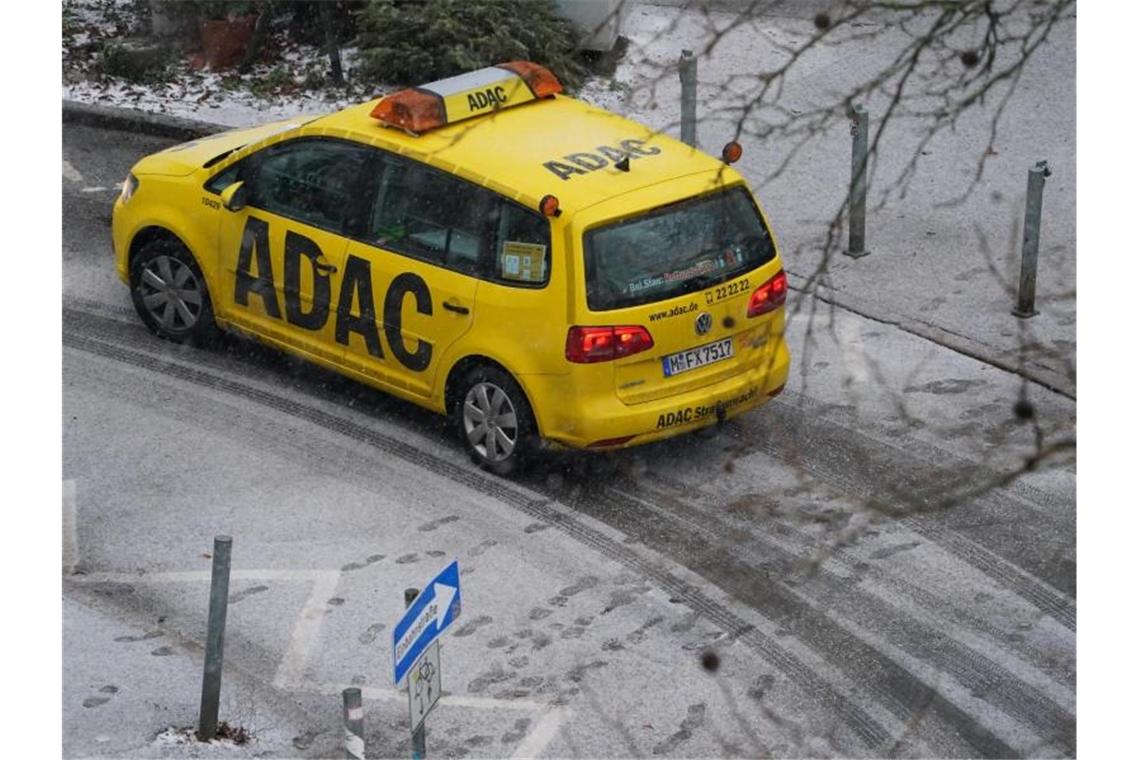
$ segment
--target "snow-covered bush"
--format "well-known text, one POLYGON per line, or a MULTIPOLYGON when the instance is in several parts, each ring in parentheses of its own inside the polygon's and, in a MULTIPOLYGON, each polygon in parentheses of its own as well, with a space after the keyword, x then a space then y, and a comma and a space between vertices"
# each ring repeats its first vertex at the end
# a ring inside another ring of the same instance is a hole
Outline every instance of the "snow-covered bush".
POLYGON ((418 3, 395 0, 370 0, 357 19, 358 44, 362 59, 361 76, 376 83, 418 84, 511 60, 528 60, 548 66, 568 88, 581 83, 585 70, 575 55, 576 35, 570 23, 556 14, 550 0, 427 0, 418 3))

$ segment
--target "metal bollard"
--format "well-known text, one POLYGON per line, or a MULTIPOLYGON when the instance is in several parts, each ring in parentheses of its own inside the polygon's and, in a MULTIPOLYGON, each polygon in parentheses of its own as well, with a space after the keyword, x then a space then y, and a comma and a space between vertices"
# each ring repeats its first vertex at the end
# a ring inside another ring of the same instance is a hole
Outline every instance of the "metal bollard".
POLYGON ((1027 193, 1023 235, 1022 257, 1017 304, 1011 314, 1020 318, 1029 318, 1039 313, 1035 308, 1035 292, 1044 181, 1051 173, 1046 160, 1040 160, 1028 173, 1027 193))
POLYGON ((681 87, 681 140, 693 148, 697 147, 696 110, 697 100, 697 62, 691 50, 683 50, 679 64, 681 87))
POLYGON ((849 244, 845 254, 853 258, 860 258, 870 253, 865 248, 866 207, 869 118, 866 108, 862 104, 853 106, 851 131, 852 137, 852 150, 851 181, 848 200, 849 222, 849 244))
MULTIPOLYGON (((412 739, 412 754, 413 760, 424 760, 426 757, 426 732, 424 724, 422 722, 420 726, 413 734, 412 739)), ((408 588, 404 590, 405 607, 407 608, 411 606, 421 591, 416 588, 408 588)))
POLYGON ((342 691, 343 701, 343 710, 345 757, 349 760, 364 760, 365 756, 364 725, 361 689, 357 688, 347 688, 342 691))
POLYGON ((228 599, 232 537, 220 534, 214 540, 206 645, 198 730, 197 734, 199 741, 206 742, 216 738, 223 662, 223 648, 228 599))

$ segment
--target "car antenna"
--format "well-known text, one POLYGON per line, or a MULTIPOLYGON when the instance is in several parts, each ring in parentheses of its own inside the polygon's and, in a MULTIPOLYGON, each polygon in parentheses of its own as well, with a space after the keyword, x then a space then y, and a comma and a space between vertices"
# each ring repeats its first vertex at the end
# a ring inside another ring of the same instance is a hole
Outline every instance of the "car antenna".
POLYGON ((615 162, 614 166, 619 170, 625 172, 630 172, 630 155, 627 151, 619 161, 615 162))

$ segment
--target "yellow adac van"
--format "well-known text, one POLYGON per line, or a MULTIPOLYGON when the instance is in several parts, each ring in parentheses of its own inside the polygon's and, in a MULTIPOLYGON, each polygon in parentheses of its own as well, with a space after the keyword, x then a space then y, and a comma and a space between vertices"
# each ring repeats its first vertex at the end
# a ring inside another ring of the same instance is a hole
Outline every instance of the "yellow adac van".
POLYGON ((395 93, 336 113, 237 130, 181 144, 139 160, 125 182, 112 216, 116 266, 144 323, 161 338, 200 342, 221 328, 243 334, 453 418, 461 439, 477 464, 506 475, 544 444, 604 450, 642 444, 723 421, 764 403, 784 388, 790 359, 784 339, 786 280, 773 235, 743 177, 730 166, 742 149, 732 142, 717 159, 651 129, 567 96, 549 70, 529 62, 511 62, 395 93))

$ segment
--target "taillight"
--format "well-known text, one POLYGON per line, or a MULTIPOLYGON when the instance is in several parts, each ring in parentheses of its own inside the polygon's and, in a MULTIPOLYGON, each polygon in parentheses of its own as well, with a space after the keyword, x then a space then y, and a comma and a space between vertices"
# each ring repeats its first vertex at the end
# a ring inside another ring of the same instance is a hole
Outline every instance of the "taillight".
POLYGON ((653 340, 647 329, 641 326, 573 326, 568 332, 565 349, 566 359, 576 363, 590 363, 612 360, 644 351, 653 347, 653 340))
POLYGON ((748 317, 759 316, 774 310, 785 303, 787 291, 787 280, 785 272, 781 270, 777 274, 761 285, 753 292, 750 298, 747 314, 748 317))

